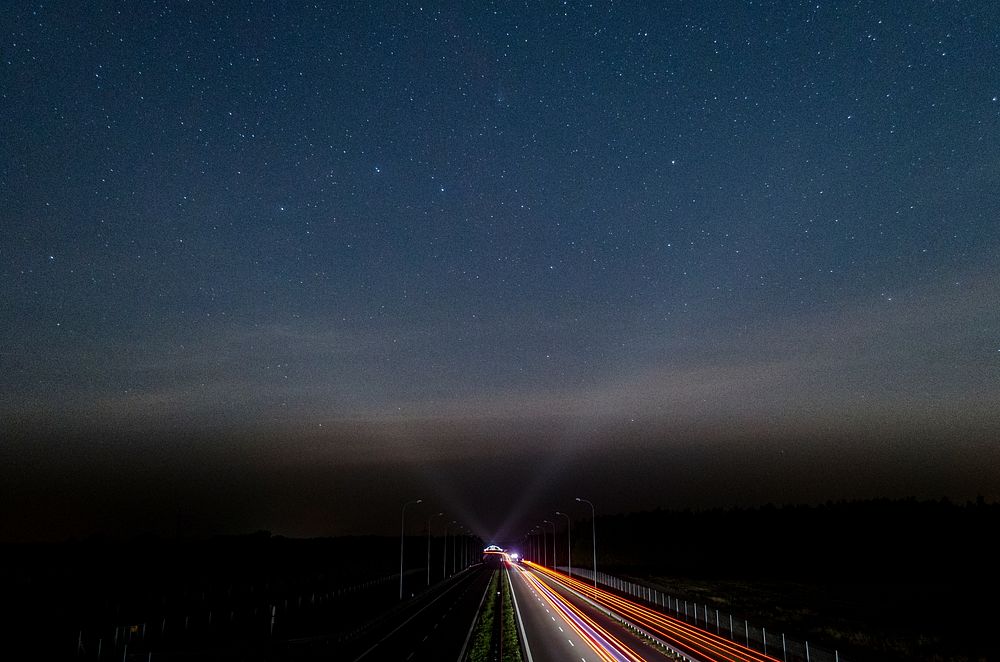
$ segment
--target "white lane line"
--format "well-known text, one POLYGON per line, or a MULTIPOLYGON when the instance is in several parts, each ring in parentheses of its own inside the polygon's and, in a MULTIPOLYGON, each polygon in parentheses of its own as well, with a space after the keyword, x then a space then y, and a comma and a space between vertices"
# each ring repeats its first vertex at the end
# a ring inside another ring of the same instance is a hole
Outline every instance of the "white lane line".
POLYGON ((575 647, 575 645, 571 639, 567 639, 571 646, 575 647))
POLYGON ((517 600, 516 595, 509 571, 504 570, 510 587, 512 600, 515 610, 518 626, 523 644, 525 654, 527 658, 527 662, 533 662, 529 644, 525 633, 522 619, 517 600))
POLYGON ((554 623, 556 620, 554 616, 550 616, 550 617, 554 623))
POLYGON ((429 602, 423 607, 409 617, 381 639, 358 656, 353 660, 356 662, 364 658, 381 644, 388 639, 423 612, 442 598, 461 584, 452 584, 436 597, 429 602))
POLYGON ((563 628, 561 627, 563 626, 557 626, 560 632, 564 632, 563 628))

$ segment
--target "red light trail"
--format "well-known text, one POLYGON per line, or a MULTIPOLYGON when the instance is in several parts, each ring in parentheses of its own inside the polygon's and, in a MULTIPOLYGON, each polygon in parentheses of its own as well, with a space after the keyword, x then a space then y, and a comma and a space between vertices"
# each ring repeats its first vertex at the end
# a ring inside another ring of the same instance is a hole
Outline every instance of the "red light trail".
POLYGON ((591 585, 530 562, 525 562, 531 569, 609 609, 681 651, 706 662, 782 662, 777 659, 745 646, 602 589, 596 589, 591 585))

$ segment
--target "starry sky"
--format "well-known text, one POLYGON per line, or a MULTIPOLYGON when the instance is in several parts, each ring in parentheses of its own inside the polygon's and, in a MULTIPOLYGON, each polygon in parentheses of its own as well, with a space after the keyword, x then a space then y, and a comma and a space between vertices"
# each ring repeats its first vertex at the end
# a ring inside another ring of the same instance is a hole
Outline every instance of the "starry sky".
POLYGON ((902 495, 1000 498, 1000 11, 989 2, 451 3, 31 3, 15 0, 0 7, 0 411, 9 537, 42 539, 113 529, 272 530, 297 536, 391 530, 401 502, 419 495, 456 513, 487 536, 518 530, 522 520, 584 492, 609 511, 902 495))

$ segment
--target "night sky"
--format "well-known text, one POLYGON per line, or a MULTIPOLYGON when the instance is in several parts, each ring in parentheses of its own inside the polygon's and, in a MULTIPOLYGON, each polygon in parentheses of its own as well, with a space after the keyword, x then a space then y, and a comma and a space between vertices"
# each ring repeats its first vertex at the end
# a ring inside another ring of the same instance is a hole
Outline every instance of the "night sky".
POLYGON ((514 535, 558 507, 585 516, 572 497, 590 497, 602 512, 891 496, 1000 499, 1000 10, 994 2, 749 3, 266 3, 262 2, 30 3, 15 0, 0 7, 0 401, 4 539, 54 539, 103 532, 206 533, 263 529, 300 536, 393 531, 402 501, 423 497, 432 511, 444 509, 486 537, 514 535))

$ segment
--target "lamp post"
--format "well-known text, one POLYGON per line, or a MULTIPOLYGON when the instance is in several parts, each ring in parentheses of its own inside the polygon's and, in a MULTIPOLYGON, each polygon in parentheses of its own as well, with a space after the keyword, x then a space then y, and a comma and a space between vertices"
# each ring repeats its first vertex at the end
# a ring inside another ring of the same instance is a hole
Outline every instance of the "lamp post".
POLYGON ((451 521, 450 523, 446 523, 445 532, 443 555, 443 563, 442 574, 443 578, 447 578, 447 552, 448 530, 450 525, 458 523, 455 521, 451 521))
POLYGON ((539 528, 541 534, 542 546, 542 563, 543 567, 548 567, 548 555, 547 540, 547 536, 544 525, 543 523, 539 528))
MULTIPOLYGON (((555 524, 548 520, 543 520, 543 524, 548 524, 552 526, 553 535, 552 558, 552 563, 551 567, 555 570, 556 564, 556 543, 555 524)), ((544 531, 544 525, 543 527, 543 533, 544 531)))
POLYGON ((572 577, 571 548, 571 520, 569 515, 560 511, 556 511, 555 514, 560 515, 565 517, 567 521, 567 553, 568 575, 572 577))
POLYGON ((403 600, 403 583, 404 561, 405 520, 405 512, 407 506, 422 503, 422 499, 416 499, 418 500, 409 501, 403 504, 401 512, 401 525, 400 548, 400 572, 399 595, 399 599, 403 600))
POLYGON ((427 586, 429 587, 431 581, 430 574, 431 546, 431 520, 435 517, 444 515, 443 511, 438 513, 428 516, 427 525, 427 586))
MULTIPOLYGON (((452 549, 452 575, 456 574, 457 555, 457 551, 456 549, 458 536, 453 536, 452 549)), ((458 532, 464 533, 465 529, 464 525, 457 525, 458 532)))
POLYGON ((592 513, 592 525, 593 547, 593 582, 595 589, 597 586, 597 573, 596 550, 596 512, 593 503, 589 500, 578 497, 576 497, 576 501, 588 504, 590 506, 592 513))

